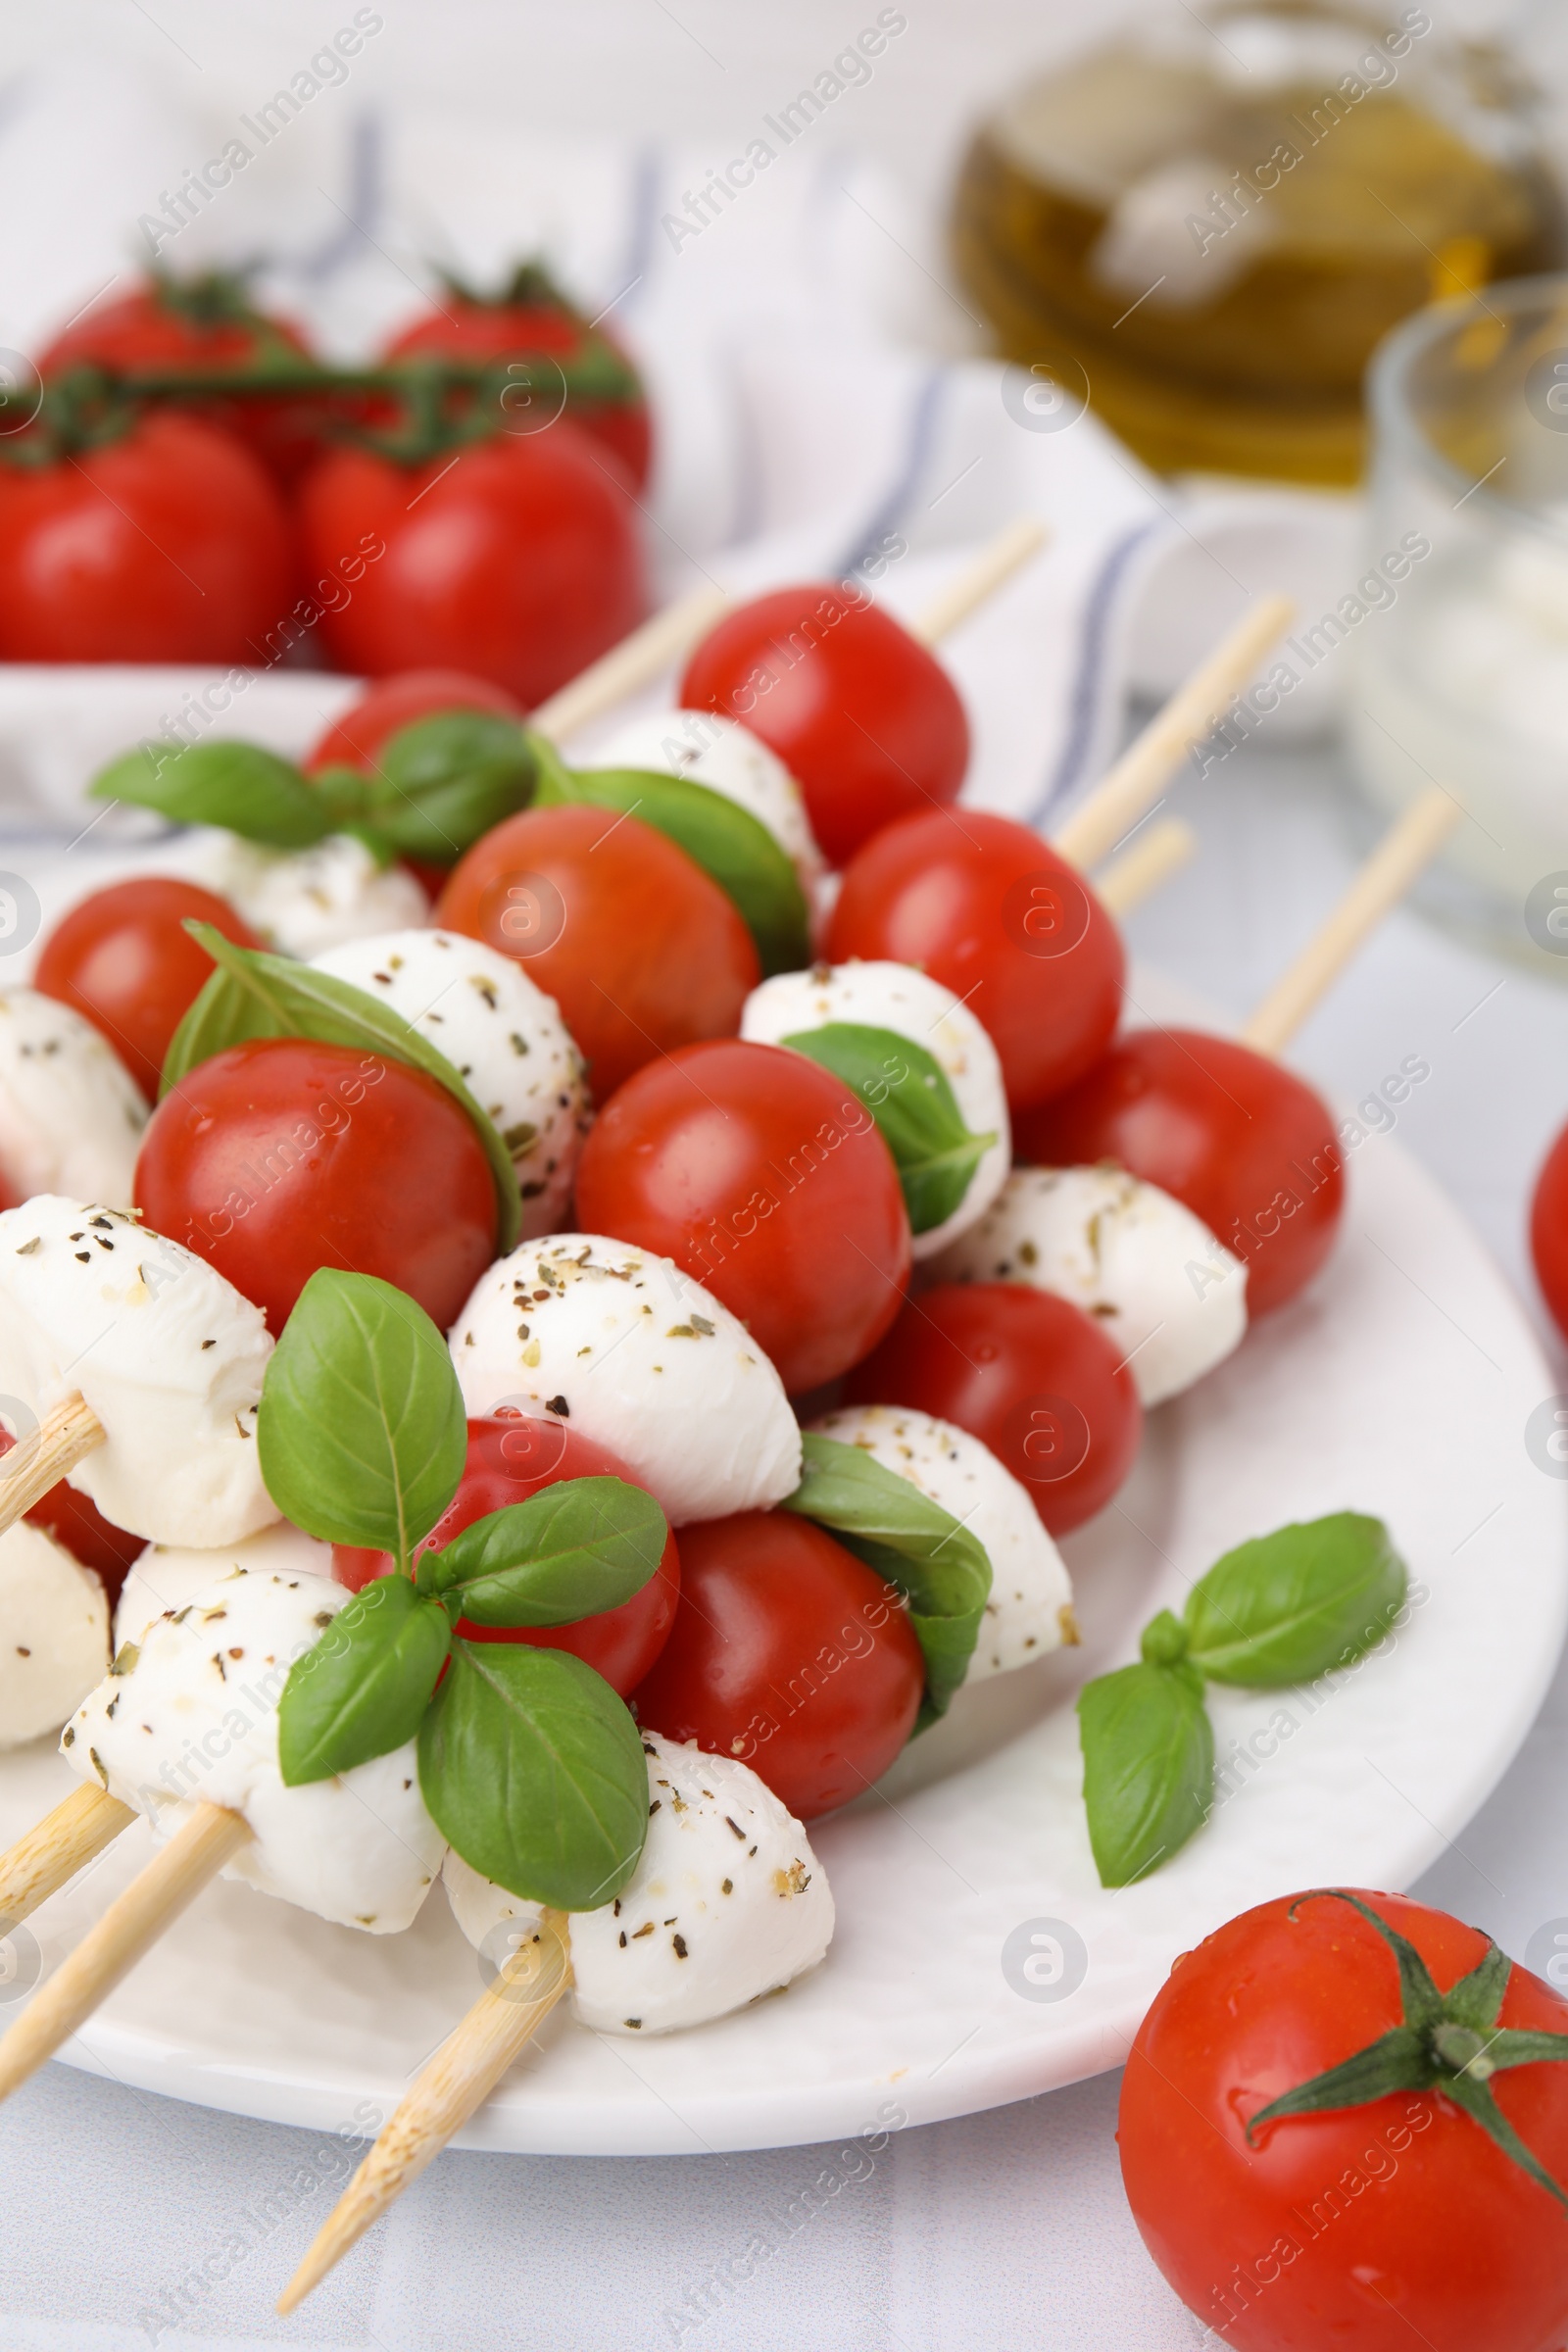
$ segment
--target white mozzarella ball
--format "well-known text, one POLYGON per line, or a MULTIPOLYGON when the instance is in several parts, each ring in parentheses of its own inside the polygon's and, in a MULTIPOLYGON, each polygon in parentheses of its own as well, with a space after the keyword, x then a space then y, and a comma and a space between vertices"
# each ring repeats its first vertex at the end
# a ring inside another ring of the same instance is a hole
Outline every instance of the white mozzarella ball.
POLYGON ((22 1520, 0 1537, 0 1751, 60 1729, 84 1696, 102 1679, 109 1661, 108 1606, 100 1580, 42 1531, 22 1520))
POLYGON ((630 768, 671 773, 702 784, 736 803, 763 824, 793 861, 809 901, 825 862, 812 834, 800 784, 774 752, 738 721, 716 713, 676 709, 631 720, 593 754, 593 768, 630 768))
POLYGON ((524 1245, 485 1272, 453 1327, 449 1343, 468 1414, 476 1417, 509 1405, 533 1416, 562 1418, 616 1454, 660 1501, 673 1526, 769 1506, 793 1492, 800 1480, 800 1434, 777 1372, 732 1313, 669 1259, 605 1237, 569 1234, 524 1245))
POLYGON ((440 1868, 445 1842, 421 1802, 415 1741, 329 1779, 293 1788, 283 1785, 277 1761, 277 1708, 290 1667, 315 1644, 351 1594, 326 1577, 273 1572, 233 1573, 148 1628, 142 1642, 120 1651, 113 1669, 67 1725, 61 1748, 77 1774, 149 1817, 161 1838, 175 1834, 199 1802, 211 1802, 241 1814, 254 1834, 223 1872, 333 1922, 382 1935, 411 1925, 440 1868))
POLYGON ((214 828, 194 836, 180 862, 191 877, 226 900, 270 948, 305 960, 349 940, 422 925, 428 918, 428 903, 416 878, 397 862, 382 868, 365 843, 351 834, 334 834, 305 850, 283 851, 254 843, 214 828))
MULTIPOLYGON (((834 1905, 827 1882, 802 1826, 749 1766, 645 1732, 651 1809, 646 1845, 633 1878, 613 1904, 571 1916, 568 1929, 575 2015, 592 2030, 632 2035, 674 2031, 712 2021, 788 1984, 823 1958, 834 1931, 834 1905)), ((539 1909, 488 1882, 450 1849, 442 1872, 454 1913, 469 1942, 482 1947, 505 1923, 527 1935, 538 1925, 539 1909)))
POLYGON ((1190 1209, 1161 1190, 1108 1164, 1057 1169, 1015 1169, 989 1214, 956 1242, 932 1270, 942 1281, 1013 1281, 1065 1298, 1094 1317, 1130 1368, 1146 1408, 1190 1387, 1236 1348, 1247 1329, 1247 1269, 1190 1209))
MULTIPOLYGON (((997 1051, 980 1021, 947 987, 909 965, 873 959, 776 975, 752 992, 743 1009, 741 1036, 752 1042, 779 1045, 790 1036, 834 1023, 876 1027, 911 1041, 932 1056, 950 1083, 960 1115, 971 1135, 992 1135, 994 1140, 976 1166, 959 1206, 939 1226, 911 1238, 914 1259, 927 1259, 982 1216, 1004 1184, 1010 1159, 1010 1129, 1004 1086, 997 1051)), ((919 1083, 897 1066, 885 1073, 890 1086, 919 1083)))
POLYGON ((79 1393, 103 1426, 106 1439, 68 1475, 115 1525, 152 1541, 205 1546, 234 1542, 278 1519, 257 1461, 256 1412, 272 1343, 262 1312, 200 1256, 143 1228, 128 1215, 75 1200, 44 1194, 0 1216, 0 1398, 14 1399, 41 1420, 49 1409, 79 1393))
POLYGON ((946 1421, 895 1405, 846 1407, 825 1415, 811 1426, 822 1435, 860 1447, 886 1468, 903 1477, 958 1521, 980 1542, 992 1563, 992 1586, 983 1624, 963 1680, 970 1684, 1014 1669, 1078 1639, 1068 1572, 1028 1493, 979 1439, 946 1421))
POLYGON ((555 1004, 511 957, 463 935, 432 929, 415 929, 349 942, 313 958, 316 966, 387 1003, 451 1061, 500 1131, 515 1163, 523 1203, 523 1233, 527 1238, 556 1229, 569 1200, 576 1155, 589 1119, 582 1059, 555 1004))
POLYGON ((18 1197, 60 1192, 128 1208, 132 1200, 134 1164, 149 1111, 136 1084, 99 1031, 74 1009, 31 989, 19 988, 0 993, 0 1174, 18 1197))
POLYGON ((121 1592, 114 1618, 114 1649, 141 1641, 148 1628, 162 1615, 172 1613, 227 1576, 261 1571, 327 1577, 331 1574, 332 1546, 310 1537, 291 1524, 282 1522, 225 1547, 200 1549, 151 1544, 132 1565, 121 1592))

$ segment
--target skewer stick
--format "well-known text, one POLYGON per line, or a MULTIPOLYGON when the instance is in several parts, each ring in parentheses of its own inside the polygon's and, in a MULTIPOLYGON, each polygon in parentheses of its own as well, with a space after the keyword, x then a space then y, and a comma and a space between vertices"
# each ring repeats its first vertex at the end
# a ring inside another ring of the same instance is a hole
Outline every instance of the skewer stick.
POLYGON ((0 2040, 0 2101, 9 2096, 69 2038, 253 1834, 239 1814, 203 1801, 181 1829, 110 1906, 0 2040))
POLYGON ((277 2304, 279 2315, 291 2313, 413 2180, 417 2178, 495 2087, 571 1983, 566 1916, 549 1908, 541 1912, 539 1930, 507 1957, 497 1977, 416 2079, 321 2229, 277 2304))
POLYGON ((654 679, 691 648, 731 602, 725 591, 707 583, 661 610, 529 714, 528 725, 558 744, 654 679))
POLYGON ((0 1857, 0 1937, 8 1933, 104 1850, 136 1817, 133 1810, 95 1786, 80 1785, 0 1857))
POLYGON ((20 1440, 0 1461, 0 1534, 9 1529, 74 1466, 104 1441, 105 1431, 82 1397, 74 1395, 52 1408, 30 1437, 20 1440))
POLYGON ((929 649, 948 636, 1048 543, 1050 532, 1036 517, 1021 516, 1002 530, 908 626, 909 633, 929 649))
POLYGON ((1152 827, 1094 877, 1096 895, 1110 913, 1121 919, 1191 860, 1199 846, 1195 831, 1181 819, 1166 819, 1152 827))
POLYGON ((1207 736, 1228 700, 1244 686, 1292 620, 1295 608, 1285 596, 1271 594, 1250 610, 1166 703, 1080 807, 1066 820, 1052 843, 1060 856, 1084 871, 1105 858, 1157 799, 1190 751, 1207 736))
POLYGON ((1411 805, 1385 837, 1318 932, 1263 1000, 1240 1033, 1242 1042, 1262 1054, 1280 1054, 1368 934, 1402 898, 1451 833, 1465 812, 1457 800, 1442 787, 1433 786, 1411 805))

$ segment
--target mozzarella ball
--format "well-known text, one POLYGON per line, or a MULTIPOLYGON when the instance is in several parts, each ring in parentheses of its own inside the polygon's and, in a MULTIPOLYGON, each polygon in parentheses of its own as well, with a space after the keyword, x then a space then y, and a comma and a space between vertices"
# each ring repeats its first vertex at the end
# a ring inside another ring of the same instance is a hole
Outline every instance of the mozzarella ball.
MULTIPOLYGON (((912 1255, 917 1261, 930 1257, 983 1215, 1005 1182, 1011 1152, 1009 1117, 1000 1062, 993 1042, 977 1018, 948 988, 913 967, 891 961, 872 960, 814 966, 810 970, 776 975, 752 992, 743 1009, 741 1035, 748 1041, 780 1046, 788 1037, 832 1023, 876 1027, 911 1041, 932 1056, 949 1081, 962 1121, 972 1135, 992 1134, 994 1141, 976 1165, 960 1204, 939 1226, 912 1236, 912 1255)), ((890 1085, 918 1083, 894 1069, 886 1072, 890 1085)))
POLYGON ((677 710, 649 714, 629 722, 594 753, 592 767, 640 769, 670 773, 709 787, 743 808, 768 830, 793 862, 809 902, 826 863, 812 835, 800 784, 773 751, 737 720, 711 712, 677 710))
POLYGON ((1134 1375, 1143 1405, 1151 1407, 1189 1387, 1235 1350, 1247 1329, 1247 1269, 1186 1206, 1159 1189, 1108 1164, 1059 1169, 1019 1168, 1013 1172, 990 1213, 957 1241, 931 1270, 939 1281, 1014 1281, 1067 1298, 1095 1318, 1134 1375))
POLYGON ((777 1372, 732 1313, 667 1258, 604 1237, 569 1234, 522 1246, 483 1275, 449 1335, 467 1414, 486 1416, 505 1404, 532 1416, 562 1418, 615 1453, 660 1501, 673 1526, 769 1506, 793 1492, 800 1480, 801 1437, 777 1372))
POLYGON ((263 1483, 257 1458, 256 1412, 272 1343, 262 1313, 203 1258, 143 1228, 131 1216, 79 1200, 44 1194, 0 1216, 0 1398, 15 1400, 37 1417, 78 1394, 102 1423, 106 1439, 68 1475, 115 1525, 156 1542, 205 1546, 233 1543, 280 1517, 263 1483))
POLYGON ((154 1544, 140 1555, 125 1578, 115 1611, 113 1644, 116 1652, 127 1642, 140 1642, 148 1628, 162 1615, 171 1614, 227 1576, 258 1571, 331 1576, 332 1545, 318 1541, 286 1521, 278 1524, 225 1547, 200 1549, 154 1544))
POLYGON ((42 1531, 22 1520, 0 1537, 0 1751, 56 1731, 104 1674, 109 1661, 108 1606, 98 1578, 42 1531))
POLYGON ((982 1544, 992 1563, 992 1587, 979 1636, 963 1679, 970 1684, 1014 1669, 1078 1639, 1068 1572, 1027 1491, 978 1438, 943 1420, 894 1405, 846 1407, 823 1416, 811 1426, 820 1434, 865 1450, 883 1466, 906 1479, 963 1525, 982 1544))
POLYGON ((136 1085, 101 1033, 73 1008, 28 988, 0 992, 0 1174, 19 1198, 56 1191, 128 1208, 132 1200, 135 1159, 149 1111, 136 1085))
POLYGON ((290 1788, 283 1784, 277 1762, 277 1707, 291 1665, 314 1645, 351 1594, 326 1577, 273 1572, 233 1573, 148 1629, 141 1643, 121 1650, 109 1675, 71 1718, 61 1749, 77 1774, 149 1817, 160 1838, 172 1836, 204 1800, 240 1813, 254 1833, 223 1872, 338 1924, 384 1935, 410 1926, 440 1869, 445 1843, 421 1802, 414 1741, 333 1778, 290 1788))
MULTIPOLYGON (((823 1958, 834 1931, 834 1906, 827 1881, 799 1822, 747 1765, 644 1733, 651 1806, 646 1844, 636 1873, 614 1903, 569 1918, 574 2014, 594 2031, 634 2035, 669 2032, 710 2022, 788 1984, 823 1958)), ((539 1909, 488 1882, 449 1849, 442 1876, 462 1932, 477 1948, 505 1923, 527 1935, 538 1925, 539 1909)))
POLYGON ((414 875, 397 862, 381 868, 369 849, 356 836, 337 833, 307 849, 287 852, 253 843, 225 831, 206 829, 194 838, 181 862, 192 878, 225 899, 270 948, 306 960, 347 941, 424 924, 429 911, 424 892, 414 875))
POLYGON ((516 962, 475 940, 442 930, 415 929, 349 942, 313 958, 316 966, 385 1002, 445 1054, 496 1125, 514 1157, 522 1197, 524 1237, 548 1233, 557 1228, 569 1200, 576 1155, 589 1119, 582 1059, 553 1001, 531 981, 516 962))

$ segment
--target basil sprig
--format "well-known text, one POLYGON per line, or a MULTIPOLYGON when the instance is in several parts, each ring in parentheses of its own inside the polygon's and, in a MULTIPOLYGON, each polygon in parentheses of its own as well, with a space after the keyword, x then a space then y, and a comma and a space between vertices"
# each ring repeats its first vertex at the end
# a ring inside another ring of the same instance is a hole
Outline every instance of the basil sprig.
POLYGON ((221 826, 257 843, 283 851, 309 848, 338 828, 331 806, 296 765, 263 747, 243 741, 220 740, 191 745, 171 741, 146 742, 111 762, 91 783, 90 797, 147 807, 176 823, 221 826))
POLYGON ((816 1522, 902 1592, 926 1664, 926 1689, 915 1730, 922 1730, 945 1712, 973 1653, 991 1591, 992 1565, 983 1545, 956 1519, 862 1448, 809 1431, 803 1434, 803 1479, 781 1507, 816 1522))
POLYGON ((1214 1802, 1214 1743, 1203 1696, 1204 1679, 1262 1690, 1312 1682, 1364 1656, 1387 1634, 1407 1597, 1408 1574, 1380 1519, 1342 1511, 1310 1523, 1294 1523, 1225 1553, 1191 1591, 1181 1619, 1162 1609, 1144 1630, 1139 1662, 1090 1682, 1079 1695, 1078 1710, 1090 1841, 1102 1885, 1119 1887, 1144 1876, 1176 1851, 1206 1820, 1214 1802))
POLYGON ((921 1234, 942 1225, 961 1204, 977 1166, 997 1138, 995 1131, 977 1136, 967 1129, 946 1073, 926 1049, 902 1034, 876 1026, 830 1022, 783 1037, 781 1044, 817 1061, 838 1076, 869 1109, 898 1168, 912 1233, 921 1234))
POLYGON ((294 959, 236 946, 212 926, 187 920, 185 927, 212 956, 216 968, 176 1028, 161 1074, 161 1097, 176 1086, 193 1068, 232 1046, 255 1038, 299 1037, 364 1049, 424 1071, 452 1095, 472 1122, 491 1168, 498 1207, 497 1255, 506 1255, 515 1245, 520 1231, 521 1203, 514 1164, 503 1138, 450 1060, 390 1006, 348 982, 294 959))
POLYGON ((669 1533, 662 1510, 643 1490, 609 1476, 564 1481, 470 1524, 445 1545, 414 1554, 453 1500, 463 1474, 467 1438, 461 1391, 441 1332, 410 1298, 373 1278, 322 1268, 306 1285, 268 1365, 257 1428, 263 1476, 278 1507, 318 1539, 390 1551, 396 1567, 346 1603, 291 1670, 279 1703, 279 1767, 286 1786, 331 1778, 417 1739, 421 1794, 434 1821, 464 1859, 518 1896, 565 1909, 593 1908, 614 1895, 635 1871, 647 1827, 647 1774, 639 1733, 624 1703, 594 1670, 563 1651, 466 1641, 456 1629, 465 1621, 500 1629, 564 1625, 622 1605, 656 1574, 669 1533))

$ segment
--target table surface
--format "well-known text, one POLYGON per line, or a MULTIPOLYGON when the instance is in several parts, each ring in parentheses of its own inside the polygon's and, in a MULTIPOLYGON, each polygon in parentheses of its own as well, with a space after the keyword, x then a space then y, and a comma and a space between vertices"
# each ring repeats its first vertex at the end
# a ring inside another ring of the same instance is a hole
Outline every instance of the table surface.
MULTIPOLYGON (((542 2342, 564 2352, 691 2345, 698 2352, 1179 2352, 1212 2339, 1171 2295, 1142 2248, 1120 2191, 1114 2141, 1116 2077, 956 2123, 896 2133, 875 2157, 821 2148, 669 2160, 555 2160, 447 2153, 294 2321, 275 2320, 271 2304, 329 2204, 336 2182, 312 2136, 182 2105, 51 2066, 0 2113, 0 2176, 7 2183, 7 2228, 0 2251, 0 2347, 103 2352, 135 2346, 240 2347, 295 2343, 348 2352, 499 2352, 542 2342)), ((1568 1368, 1530 1285, 1523 1235, 1530 1177, 1568 1106, 1568 989, 1480 955, 1404 911, 1389 923, 1299 1038, 1294 1057, 1328 1092, 1353 1102, 1413 1054, 1433 1072, 1398 1110, 1397 1137, 1452 1194, 1531 1304, 1561 1377, 1568 1368)), ((1240 1015, 1337 895, 1365 839, 1336 752, 1239 753, 1179 792, 1202 844, 1195 864, 1129 924, 1133 952, 1240 1015)), ((1516 1957, 1568 1907, 1560 1835, 1568 1755, 1568 1681, 1562 1673, 1505 1783, 1417 1891, 1491 1932, 1516 1957)))

